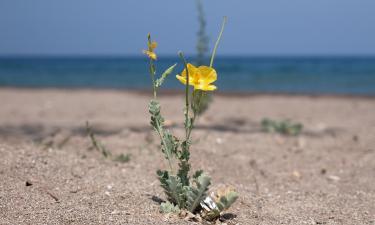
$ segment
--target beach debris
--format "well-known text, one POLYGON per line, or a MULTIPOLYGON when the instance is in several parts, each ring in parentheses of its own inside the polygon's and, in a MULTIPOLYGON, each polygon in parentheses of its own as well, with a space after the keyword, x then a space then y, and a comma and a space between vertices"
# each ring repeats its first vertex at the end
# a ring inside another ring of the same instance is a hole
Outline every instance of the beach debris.
POLYGON ((223 139, 219 137, 217 138, 216 139, 216 143, 219 144, 219 145, 223 143, 223 139))
POLYGON ((229 187, 230 188, 226 188, 218 189, 216 193, 211 193, 211 196, 207 196, 201 203, 201 205, 203 209, 201 212, 201 216, 205 219, 209 221, 212 221, 218 219, 222 214, 225 210, 226 210, 237 200, 238 196, 237 192, 235 192, 233 188, 229 187))
POLYGON ((34 184, 30 181, 28 179, 25 183, 26 186, 32 186, 34 184))
POLYGON ((26 180, 25 185, 26 186, 34 186, 40 191, 47 194, 48 195, 56 201, 54 202, 60 202, 59 198, 53 193, 49 190, 48 190, 46 186, 40 184, 40 182, 28 180, 26 180))
POLYGON ((196 215, 188 211, 184 210, 183 210, 181 214, 180 212, 180 217, 182 214, 185 221, 198 222, 202 222, 202 217, 201 219, 200 215, 196 215))
POLYGON ((329 180, 337 182, 338 181, 342 178, 339 177, 334 175, 331 175, 327 177, 329 180))
POLYGON ((60 201, 58 197, 49 191, 47 190, 44 191, 50 196, 57 202, 59 202, 60 201))
POLYGON ((295 178, 300 179, 302 176, 300 172, 296 170, 294 170, 292 174, 295 178))
POLYGON ((200 204, 204 210, 209 211, 214 210, 212 209, 217 209, 217 206, 215 202, 211 197, 207 196, 200 204))
POLYGON ((107 190, 112 190, 113 186, 113 184, 108 184, 107 186, 107 190))
POLYGON ((357 135, 353 135, 352 140, 355 142, 359 142, 359 136, 357 135))

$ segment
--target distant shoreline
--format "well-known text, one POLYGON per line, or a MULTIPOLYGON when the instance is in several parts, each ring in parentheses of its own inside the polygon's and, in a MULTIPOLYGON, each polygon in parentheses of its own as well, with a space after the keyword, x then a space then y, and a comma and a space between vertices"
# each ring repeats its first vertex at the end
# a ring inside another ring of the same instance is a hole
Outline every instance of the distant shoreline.
MULTIPOLYGON (((215 68, 218 72, 219 79, 214 83, 219 87, 218 91, 227 95, 256 95, 260 94, 285 95, 302 95, 315 96, 320 95, 367 96, 375 96, 375 58, 366 59, 362 58, 281 58, 219 58, 215 62, 215 68)), ((147 58, 74 58, 68 59, 50 58, 35 58, 33 59, 18 59, 0 60, 0 87, 50 88, 75 89, 79 88, 133 90, 142 92, 150 89, 150 79, 147 67, 147 58)), ((157 70, 159 74, 166 68, 175 63, 177 59, 169 58, 159 59, 157 70)), ((181 85, 173 76, 163 86, 163 90, 181 90, 181 85)), ((181 63, 176 69, 175 74, 179 73, 183 69, 181 63)))

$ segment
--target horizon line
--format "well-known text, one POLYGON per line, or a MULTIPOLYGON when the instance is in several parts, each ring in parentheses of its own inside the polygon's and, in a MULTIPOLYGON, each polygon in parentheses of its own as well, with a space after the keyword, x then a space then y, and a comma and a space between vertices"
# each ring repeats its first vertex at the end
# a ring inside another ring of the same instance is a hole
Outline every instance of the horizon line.
MULTIPOLYGON (((216 56, 216 58, 375 58, 375 53, 373 54, 221 54, 216 56)), ((0 54, 0 59, 9 58, 144 58, 145 56, 141 54, 0 54)), ((158 57, 159 59, 166 58, 178 58, 178 55, 170 54, 159 54, 158 57)), ((189 58, 194 58, 198 55, 194 54, 187 54, 186 56, 189 58)))

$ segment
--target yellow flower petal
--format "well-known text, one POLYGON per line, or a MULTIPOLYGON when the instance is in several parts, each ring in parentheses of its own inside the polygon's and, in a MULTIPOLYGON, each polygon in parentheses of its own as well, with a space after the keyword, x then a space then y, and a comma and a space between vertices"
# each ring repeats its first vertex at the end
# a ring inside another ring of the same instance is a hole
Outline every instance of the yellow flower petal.
MULTIPOLYGON (((217 80, 217 74, 215 70, 213 68, 205 66, 196 67, 190 63, 186 65, 188 70, 189 76, 189 85, 193 85, 195 90, 196 89, 207 91, 211 91, 216 90, 216 86, 211 84, 212 83, 217 80)), ((186 77, 186 69, 184 69, 181 74, 182 75, 176 75, 176 78, 182 83, 186 85, 187 82, 186 77)))
MULTIPOLYGON (((197 84, 198 79, 197 74, 197 68, 193 65, 189 63, 190 64, 187 64, 188 73, 189 77, 189 85, 193 85, 197 84)), ((182 75, 177 75, 176 78, 180 80, 181 83, 186 84, 187 82, 187 80, 186 75, 187 77, 186 69, 184 69, 181 74, 182 75)))
POLYGON ((157 56, 156 53, 152 52, 153 51, 143 50, 144 55, 145 54, 150 58, 154 60, 157 60, 157 56))
POLYGON ((181 83, 186 85, 186 84, 187 80, 186 82, 186 77, 180 76, 181 75, 176 75, 176 77, 181 83))
POLYGON ((205 91, 213 91, 217 89, 218 88, 214 85, 200 84, 196 85, 195 84, 194 88, 197 89, 205 91))
POLYGON ((216 81, 217 79, 217 74, 215 70, 213 68, 205 66, 200 66, 198 69, 200 77, 199 79, 203 80, 206 83, 212 83, 216 81))

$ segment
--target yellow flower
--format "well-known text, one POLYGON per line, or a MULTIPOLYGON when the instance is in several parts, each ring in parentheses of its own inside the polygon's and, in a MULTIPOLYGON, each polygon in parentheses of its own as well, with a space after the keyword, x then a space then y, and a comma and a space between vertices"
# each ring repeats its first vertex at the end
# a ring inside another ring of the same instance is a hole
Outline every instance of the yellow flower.
POLYGON ((147 55, 150 58, 154 60, 158 59, 157 58, 157 56, 155 52, 154 51, 154 50, 157 46, 157 42, 153 41, 152 42, 149 34, 148 36, 148 50, 143 50, 143 53, 147 55))
MULTIPOLYGON (((189 63, 187 66, 189 77, 189 85, 194 86, 194 89, 197 89, 205 91, 212 91, 216 89, 217 88, 215 85, 211 84, 217 80, 217 74, 215 70, 213 68, 205 66, 196 67, 193 65, 189 63)), ((186 69, 184 69, 181 74, 182 75, 176 75, 176 78, 182 83, 186 85, 187 82, 186 77, 186 69)))

